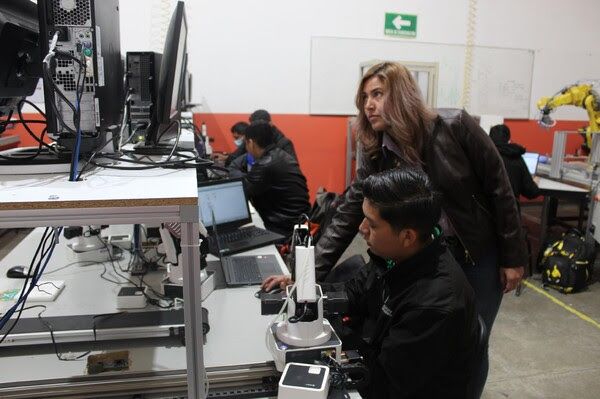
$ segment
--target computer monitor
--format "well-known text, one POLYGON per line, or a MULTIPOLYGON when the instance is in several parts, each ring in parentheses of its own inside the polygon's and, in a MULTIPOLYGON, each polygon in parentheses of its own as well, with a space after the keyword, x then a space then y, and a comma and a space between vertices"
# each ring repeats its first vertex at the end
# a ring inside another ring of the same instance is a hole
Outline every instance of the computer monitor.
POLYGON ((536 173, 538 163, 540 155, 539 153, 535 153, 527 152, 522 155, 523 159, 524 160, 530 174, 533 175, 536 173))
POLYGON ((188 29, 186 20, 184 2, 178 1, 170 21, 164 46, 161 64, 158 88, 158 95, 155 119, 148 128, 146 134, 146 146, 157 146, 159 137, 172 121, 179 116, 182 92, 182 80, 185 79, 185 60, 187 48, 186 42, 188 29))
POLYGON ((0 41, 2 45, 0 61, 0 116, 7 114, 13 109, 20 99, 32 95, 42 74, 41 63, 41 56, 39 44, 39 30, 37 5, 28 0, 1 0, 0 5, 0 41))

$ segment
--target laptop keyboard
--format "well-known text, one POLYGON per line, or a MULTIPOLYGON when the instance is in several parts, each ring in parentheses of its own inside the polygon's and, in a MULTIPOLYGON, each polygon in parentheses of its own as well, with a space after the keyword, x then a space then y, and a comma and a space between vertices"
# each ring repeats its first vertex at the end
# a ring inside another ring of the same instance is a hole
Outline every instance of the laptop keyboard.
POLYGON ((239 241, 246 240, 270 234, 268 231, 254 227, 251 227, 243 228, 228 232, 224 234, 219 234, 219 240, 221 244, 226 244, 239 241))
POLYGON ((251 257, 234 257, 230 258, 227 258, 227 262, 233 266, 229 270, 233 272, 233 281, 240 282, 246 282, 261 281, 262 279, 256 259, 251 257))

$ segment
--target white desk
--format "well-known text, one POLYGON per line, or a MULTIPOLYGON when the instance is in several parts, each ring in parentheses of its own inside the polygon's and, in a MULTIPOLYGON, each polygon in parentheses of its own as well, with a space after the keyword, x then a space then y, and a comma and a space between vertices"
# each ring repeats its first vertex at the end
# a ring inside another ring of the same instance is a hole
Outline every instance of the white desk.
POLYGON ((537 182, 538 186, 542 190, 556 191, 575 192, 581 192, 586 193, 591 190, 568 184, 564 183, 542 177, 539 177, 537 182))
MULTIPOLYGON (((210 379, 219 378, 217 368, 237 368, 251 366, 266 369, 273 369, 265 366, 273 360, 264 343, 264 333, 273 316, 261 316, 260 300, 253 296, 259 286, 215 290, 202 304, 209 310, 210 329, 204 349, 204 363, 210 379)), ((67 264, 75 260, 71 251, 65 246, 64 240, 57 246, 47 269, 49 273, 40 280, 64 280, 67 284, 55 302, 49 304, 43 317, 83 314, 115 313, 116 297, 119 287, 98 277, 104 269, 101 264, 87 266, 73 265, 63 268, 67 264)), ((0 356, 0 396, 5 397, 18 391, 13 385, 27 386, 23 391, 33 395, 38 392, 62 392, 66 393, 79 392, 85 387, 90 392, 98 382, 86 377, 85 361, 61 362, 53 353, 19 356, 0 356), (69 387, 68 381, 77 380, 80 384, 69 387), (31 369, 33 365, 36 371, 32 373, 22 373, 27 369, 31 369), (42 388, 32 387, 32 380, 42 388)), ((130 351, 131 369, 122 373, 104 373, 103 376, 112 379, 96 386, 103 391, 120 392, 141 387, 147 388, 168 386, 176 391, 185 383, 186 347, 136 347, 126 348, 130 351), (151 373, 153 379, 139 386, 139 375, 151 373)), ((22 286, 22 280, 4 278, 7 269, 17 264, 28 264, 31 252, 41 237, 42 229, 36 229, 0 262, 0 291, 6 288, 22 286)), ((278 258, 283 273, 285 266, 274 245, 247 251, 239 255, 258 254, 273 254, 278 258)), ((153 282, 161 281, 162 273, 155 273, 144 279, 156 288, 153 282)), ((33 309, 23 312, 23 317, 35 317, 40 309, 33 309)), ((257 214, 252 214, 255 225, 263 225, 257 214)), ((127 262, 126 258, 121 263, 124 267, 127 262)), ((112 269, 107 261, 107 269, 112 269)), ((209 259, 216 259, 209 254, 209 259)))
POLYGON ((163 222, 182 222, 182 251, 184 267, 184 281, 186 352, 187 384, 189 397, 203 398, 204 375, 202 347, 200 291, 192 288, 200 286, 200 274, 198 246, 198 214, 195 169, 172 170, 162 169, 121 171, 105 169, 97 169, 85 175, 83 182, 68 182, 65 175, 28 175, 0 177, 0 228, 104 224, 129 224, 145 222, 156 224, 163 222))

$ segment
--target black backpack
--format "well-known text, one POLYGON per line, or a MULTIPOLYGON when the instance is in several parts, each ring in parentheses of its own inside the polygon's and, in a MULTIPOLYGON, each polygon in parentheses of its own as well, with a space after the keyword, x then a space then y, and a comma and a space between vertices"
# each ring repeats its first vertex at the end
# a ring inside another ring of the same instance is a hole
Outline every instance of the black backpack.
POLYGON ((320 189, 316 196, 316 198, 309 215, 310 224, 312 224, 311 233, 313 237, 313 243, 316 243, 327 228, 331 222, 337 211, 337 207, 342 203, 347 189, 341 195, 332 192, 328 192, 320 189))
POLYGON ((544 252, 541 262, 542 278, 543 286, 553 288, 565 294, 577 292, 586 288, 591 278, 591 274, 593 266, 593 256, 588 253, 583 235, 577 229, 572 229, 563 234, 562 238, 549 245, 544 252))

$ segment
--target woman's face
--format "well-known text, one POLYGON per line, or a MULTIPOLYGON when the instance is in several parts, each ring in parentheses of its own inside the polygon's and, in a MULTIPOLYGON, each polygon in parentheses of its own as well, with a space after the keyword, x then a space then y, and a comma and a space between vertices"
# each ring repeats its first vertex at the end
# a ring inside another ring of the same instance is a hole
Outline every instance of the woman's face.
POLYGON ((362 94, 364 103, 364 111, 374 131, 386 131, 390 126, 385 117, 384 112, 384 106, 387 96, 385 88, 378 76, 372 76, 364 85, 362 94))

